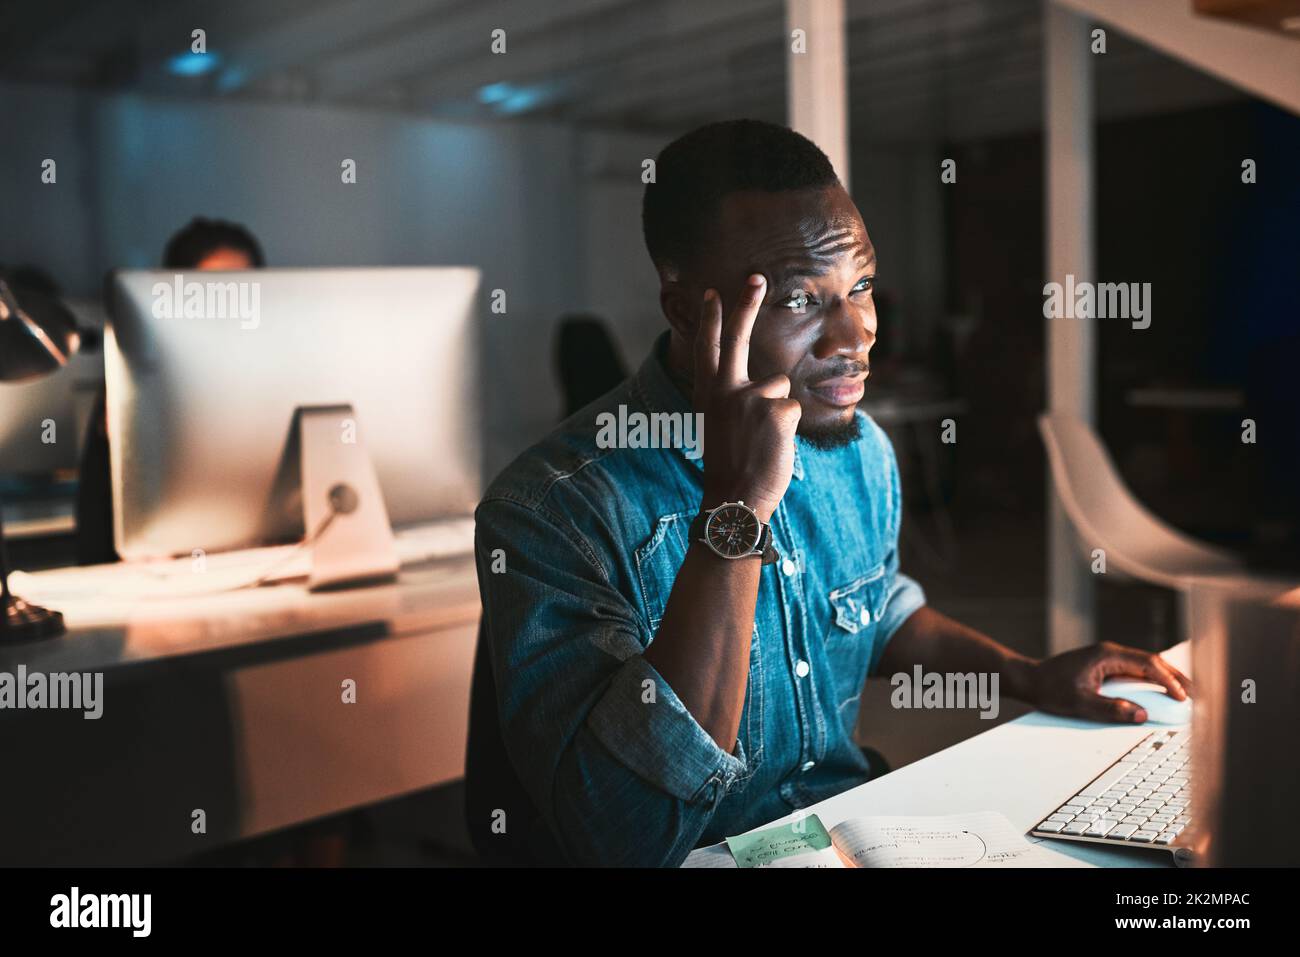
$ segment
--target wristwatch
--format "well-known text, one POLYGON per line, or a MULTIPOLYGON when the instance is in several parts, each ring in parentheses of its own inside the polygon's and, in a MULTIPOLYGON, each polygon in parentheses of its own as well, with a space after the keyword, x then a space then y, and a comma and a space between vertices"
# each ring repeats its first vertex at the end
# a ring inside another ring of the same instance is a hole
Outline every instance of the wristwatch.
POLYGON ((761 521, 756 512, 742 501, 723 503, 712 509, 699 512, 689 528, 689 539, 702 541, 717 555, 726 559, 737 559, 760 555, 763 565, 775 563, 778 556, 773 544, 770 524, 761 521))

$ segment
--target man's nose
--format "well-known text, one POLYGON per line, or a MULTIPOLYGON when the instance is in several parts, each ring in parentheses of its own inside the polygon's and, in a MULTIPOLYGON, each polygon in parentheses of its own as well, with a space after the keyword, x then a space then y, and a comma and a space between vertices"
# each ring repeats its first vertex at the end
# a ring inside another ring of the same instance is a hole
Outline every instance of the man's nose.
POLYGON ((840 297, 823 309, 825 320, 821 335, 814 350, 815 358, 828 359, 838 356, 865 359, 875 341, 877 325, 874 308, 869 304, 865 307, 858 307, 840 297))

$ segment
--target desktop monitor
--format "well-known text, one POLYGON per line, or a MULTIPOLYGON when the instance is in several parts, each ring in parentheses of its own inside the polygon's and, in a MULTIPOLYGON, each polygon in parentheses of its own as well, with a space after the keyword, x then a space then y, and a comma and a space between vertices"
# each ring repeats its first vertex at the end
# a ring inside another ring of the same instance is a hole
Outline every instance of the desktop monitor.
POLYGON ((1214 866, 1300 866, 1300 831, 1288 825, 1300 803, 1300 751, 1294 739, 1300 723, 1300 588, 1293 582, 1225 578, 1196 580, 1188 592, 1188 611, 1196 705, 1193 714, 1194 799, 1204 831, 1202 849, 1204 861, 1214 866))
POLYGON ((105 336, 105 367, 116 546, 123 559, 148 559, 292 541, 304 537, 303 507, 297 483, 286 478, 297 464, 297 414, 304 408, 351 404, 394 528, 472 513, 481 493, 482 477, 476 307, 479 272, 469 267, 273 269, 219 272, 118 270, 109 279, 110 324, 105 336))

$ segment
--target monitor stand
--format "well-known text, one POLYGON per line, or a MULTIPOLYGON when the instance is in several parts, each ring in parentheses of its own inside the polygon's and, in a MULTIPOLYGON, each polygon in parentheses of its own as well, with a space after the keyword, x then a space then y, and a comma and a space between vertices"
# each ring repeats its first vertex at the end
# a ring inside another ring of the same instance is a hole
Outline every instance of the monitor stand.
POLYGON ((400 564, 389 519, 375 470, 360 435, 356 415, 351 405, 299 407, 298 418, 304 527, 312 557, 308 585, 311 591, 396 577, 400 564))

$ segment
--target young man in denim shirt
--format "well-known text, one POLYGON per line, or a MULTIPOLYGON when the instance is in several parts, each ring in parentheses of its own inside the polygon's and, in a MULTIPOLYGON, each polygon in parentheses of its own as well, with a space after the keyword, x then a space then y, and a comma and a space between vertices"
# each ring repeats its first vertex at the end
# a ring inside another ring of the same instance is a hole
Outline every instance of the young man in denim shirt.
POLYGON ((899 571, 900 485, 893 448, 879 427, 858 410, 877 328, 872 295, 877 256, 858 211, 819 148, 788 129, 751 120, 704 126, 664 148, 645 193, 643 215, 647 246, 661 279, 660 304, 669 326, 637 373, 518 458, 493 482, 477 512, 477 549, 484 618, 505 751, 549 836, 569 863, 605 865, 678 865, 692 848, 753 828, 866 781, 872 769, 853 738, 861 689, 868 674, 912 671, 998 674, 1002 692, 1052 712, 1113 721, 1145 721, 1137 705, 1096 694, 1104 677, 1142 676, 1185 698, 1189 681, 1156 656, 1106 643, 1041 661, 1025 657, 927 606, 921 587, 899 571), (703 415, 703 440, 690 428, 703 415))

